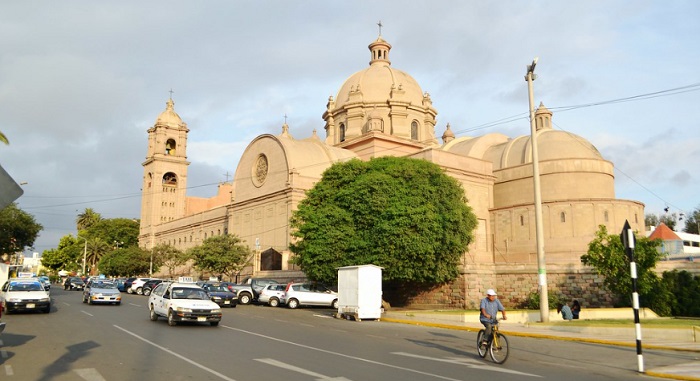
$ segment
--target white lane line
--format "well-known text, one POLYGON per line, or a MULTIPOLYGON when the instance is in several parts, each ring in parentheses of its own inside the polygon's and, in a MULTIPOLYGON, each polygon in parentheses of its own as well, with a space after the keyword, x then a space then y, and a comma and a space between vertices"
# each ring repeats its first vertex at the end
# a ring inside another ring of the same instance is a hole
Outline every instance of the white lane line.
POLYGON ((129 303, 129 305, 137 307, 142 307, 142 305, 131 303, 129 303))
POLYGON ((307 375, 314 377, 319 381, 326 380, 333 381, 331 380, 340 381, 352 381, 348 379, 343 377, 331 377, 327 376, 305 369, 288 364, 272 359, 266 358, 268 359, 254 359, 257 361, 288 370, 307 375))
POLYGON ((83 369, 77 369, 73 371, 78 374, 81 378, 87 381, 106 381, 106 379, 94 368, 87 368, 83 369))
POLYGON ((496 366, 486 365, 480 361, 472 359, 457 357, 442 359, 402 352, 393 352, 392 354, 409 357, 441 362, 445 362, 455 364, 464 365, 470 368, 498 372, 534 377, 543 377, 538 375, 520 372, 496 366))
POLYGON ((237 380, 228 377, 214 370, 196 362, 186 357, 166 348, 146 339, 119 326, 113 325, 118 329, 148 344, 176 357, 193 365, 218 377, 224 380, 231 381, 235 381, 237 380))
POLYGON ((332 351, 310 346, 269 336, 254 332, 248 331, 230 326, 220 325, 220 327, 263 338, 270 340, 320 352, 345 358, 390 368, 411 373, 419 374, 435 378, 452 381, 461 381, 461 380, 438 375, 430 373, 395 365, 384 363, 377 361, 354 356, 332 351))
POLYGON ((89 316, 94 317, 94 315, 85 311, 81 310, 81 312, 89 316))
POLYGON ((14 374, 13 370, 11 365, 5 365, 5 371, 6 375, 11 376, 15 375, 14 374))

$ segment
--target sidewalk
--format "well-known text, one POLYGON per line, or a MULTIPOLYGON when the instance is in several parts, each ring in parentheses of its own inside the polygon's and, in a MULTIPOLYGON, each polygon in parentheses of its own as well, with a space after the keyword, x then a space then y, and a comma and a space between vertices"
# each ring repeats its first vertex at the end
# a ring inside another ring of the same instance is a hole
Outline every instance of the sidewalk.
MULTIPOLYGON (((501 321, 501 332, 507 335, 549 339, 585 342, 609 345, 636 347, 636 335, 633 327, 627 328, 612 328, 606 327, 576 326, 576 321, 566 326, 543 323, 531 323, 516 319, 511 322, 509 313, 509 320, 501 321)), ((389 310, 385 312, 381 320, 387 322, 401 323, 477 332, 484 327, 478 322, 478 312, 473 314, 449 314, 424 311, 389 310)), ((695 352, 700 354, 700 342, 696 338, 696 332, 692 330, 680 332, 678 330, 654 328, 646 329, 642 328, 642 349, 658 349, 695 352)), ((700 361, 655 369, 646 369, 645 375, 680 380, 700 381, 700 361)))

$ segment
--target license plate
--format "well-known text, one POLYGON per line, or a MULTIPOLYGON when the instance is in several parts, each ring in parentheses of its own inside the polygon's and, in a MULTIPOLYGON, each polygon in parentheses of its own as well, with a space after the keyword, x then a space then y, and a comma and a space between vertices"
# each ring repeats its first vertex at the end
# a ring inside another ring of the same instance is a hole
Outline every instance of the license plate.
POLYGON ((225 304, 230 304, 230 300, 229 302, 228 300, 223 303, 225 304))
POLYGON ((206 317, 199 317, 198 316, 197 321, 201 322, 206 321, 206 317))
POLYGON ((26 306, 26 308, 35 308, 35 304, 33 303, 28 303, 26 306))

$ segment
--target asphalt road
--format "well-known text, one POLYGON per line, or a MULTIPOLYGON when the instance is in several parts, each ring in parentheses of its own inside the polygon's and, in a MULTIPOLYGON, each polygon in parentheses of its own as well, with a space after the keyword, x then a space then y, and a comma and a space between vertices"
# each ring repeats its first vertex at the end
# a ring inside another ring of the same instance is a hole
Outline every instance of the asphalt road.
MULTIPOLYGON (((327 380, 344 381, 373 380, 524 380, 529 379, 616 380, 652 378, 636 373, 636 349, 593 344, 515 337, 510 338, 511 354, 506 364, 498 365, 477 356, 475 348, 476 333, 373 321, 355 322, 332 318, 332 309, 315 308, 291 309, 249 305, 224 310, 224 318, 219 326, 188 324, 170 327, 164 319, 152 323, 148 318, 147 297, 123 294, 122 306, 81 304, 81 292, 56 289, 52 290, 53 307, 50 314, 35 313, 3 315, 7 328, 0 338, 0 377, 3 381, 146 380, 233 380, 240 381, 263 380, 306 381, 327 380)), ((644 358, 648 368, 697 360, 694 353, 655 351, 647 351, 644 358)))

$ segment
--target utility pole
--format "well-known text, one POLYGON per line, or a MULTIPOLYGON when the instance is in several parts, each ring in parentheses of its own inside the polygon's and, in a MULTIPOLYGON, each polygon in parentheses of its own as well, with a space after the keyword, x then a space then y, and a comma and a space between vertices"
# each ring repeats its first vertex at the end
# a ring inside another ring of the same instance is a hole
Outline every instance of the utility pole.
POLYGON ((541 322, 549 322, 549 312, 547 282, 544 249, 544 243, 543 230, 539 164, 536 124, 535 118, 534 99, 533 82, 536 78, 534 71, 538 58, 535 58, 531 64, 527 66, 527 72, 525 78, 528 85, 530 126, 531 132, 531 145, 533 172, 534 198, 536 229, 537 262, 538 268, 538 280, 540 300, 540 306, 541 322))

